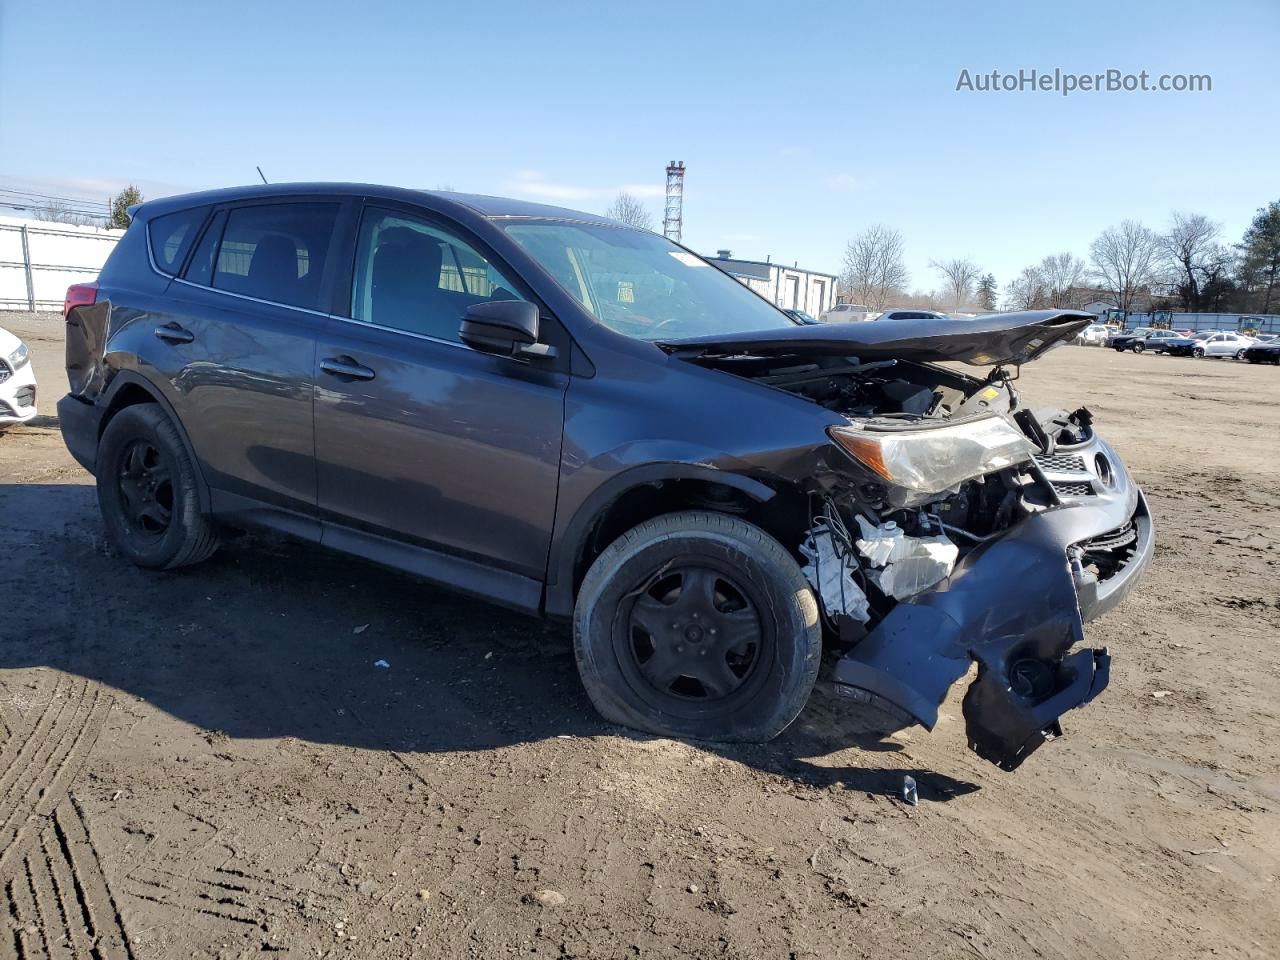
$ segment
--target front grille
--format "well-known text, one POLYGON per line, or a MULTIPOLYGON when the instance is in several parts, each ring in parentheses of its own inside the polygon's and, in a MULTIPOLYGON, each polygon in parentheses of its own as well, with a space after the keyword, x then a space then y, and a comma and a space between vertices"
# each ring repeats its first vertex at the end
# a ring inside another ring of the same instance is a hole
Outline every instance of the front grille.
POLYGON ((15 392, 15 400, 18 407, 31 407, 35 405, 36 399, 36 390, 34 385, 26 385, 15 392))
POLYGON ((1082 457, 1075 455, 1036 455, 1034 459, 1038 466, 1047 473, 1086 473, 1085 463, 1082 457))
POLYGON ((1066 497, 1089 496, 1094 495, 1094 491, 1090 483, 1086 482, 1052 482, 1053 487, 1060 497, 1066 497))
POLYGON ((12 371, 4 360, 0 360, 0 383, 3 383, 9 379, 12 374, 12 371))
POLYGON ((1083 542, 1079 546, 1088 552, 1106 550, 1112 550, 1127 546, 1135 542, 1137 535, 1137 530, 1133 522, 1127 522, 1123 526, 1083 542))

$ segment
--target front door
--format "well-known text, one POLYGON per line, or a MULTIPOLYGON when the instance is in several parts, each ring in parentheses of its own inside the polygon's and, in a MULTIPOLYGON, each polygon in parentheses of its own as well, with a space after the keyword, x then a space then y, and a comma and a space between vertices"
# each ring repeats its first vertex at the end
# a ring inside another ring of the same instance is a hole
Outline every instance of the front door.
MULTIPOLYGON (((520 299, 517 286, 449 227, 405 211, 367 206, 358 233, 350 319, 331 318, 322 330, 317 351, 315 416, 318 490, 326 543, 369 554, 378 541, 353 542, 366 534, 392 542, 390 549, 418 546, 540 582, 544 577, 556 500, 567 375, 532 362, 486 355, 461 344, 457 334, 466 306, 487 300, 520 299)), ((427 575, 447 580, 436 568, 424 567, 427 575)))

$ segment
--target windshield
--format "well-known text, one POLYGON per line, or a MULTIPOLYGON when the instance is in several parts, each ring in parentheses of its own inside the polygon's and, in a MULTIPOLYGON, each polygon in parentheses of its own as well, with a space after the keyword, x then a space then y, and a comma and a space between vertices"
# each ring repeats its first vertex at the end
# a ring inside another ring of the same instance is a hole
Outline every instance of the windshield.
POLYGON ((607 328, 636 339, 659 340, 794 327, 796 322, 726 274, 659 235, 637 230, 555 221, 517 221, 503 225, 508 233, 570 294, 607 328))

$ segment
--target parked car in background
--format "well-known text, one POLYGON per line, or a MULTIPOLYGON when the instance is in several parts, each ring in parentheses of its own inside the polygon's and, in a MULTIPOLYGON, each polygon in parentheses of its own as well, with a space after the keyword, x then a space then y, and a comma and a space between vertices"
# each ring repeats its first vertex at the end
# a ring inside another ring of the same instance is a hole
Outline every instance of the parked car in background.
POLYGON ((1133 344, 1139 340, 1143 339, 1152 332, 1154 328, 1146 327, 1139 327, 1127 332, 1122 331, 1109 336, 1105 342, 1106 346, 1121 351, 1132 348, 1133 344))
POLYGON ((18 337, 0 327, 0 431, 34 418, 37 413, 37 385, 27 345, 18 337))
POLYGON ((1167 355, 1178 356, 1202 356, 1203 352, 1196 354, 1196 350, 1202 348, 1204 341, 1222 331, 1212 330, 1195 332, 1183 337, 1176 337, 1164 343, 1164 351, 1167 355))
POLYGON ((1264 342, 1260 340, 1242 351, 1242 359, 1252 363, 1263 363, 1280 364, 1280 337, 1273 337, 1264 342))
POLYGON ((149 569, 184 567, 212 556, 226 527, 272 529, 527 612, 572 622, 573 650, 587 696, 607 720, 673 738, 768 741, 794 721, 814 688, 826 640, 858 636, 830 665, 834 690, 856 701, 879 696, 931 729, 947 692, 979 663, 962 708, 969 747, 1007 771, 1060 733, 1059 716, 1092 700, 1108 685, 1109 652, 1083 647, 1084 622, 1116 606, 1140 578, 1154 551, 1154 526, 1142 493, 1083 405, 1071 412, 1031 404, 1017 392, 1017 371, 1088 326, 1092 315, 1063 309, 1006 313, 961 323, 938 319, 799 325, 729 276, 665 237, 598 216, 524 201, 356 184, 274 184, 163 198, 140 205, 95 282, 71 287, 66 304, 67 395, 58 402, 60 428, 71 454, 94 475, 106 534, 122 558, 149 569))
POLYGON ((820 322, 806 311, 794 309, 787 309, 782 311, 786 315, 797 322, 806 325, 813 325, 820 322))
POLYGON ((875 312, 867 306, 858 304, 837 304, 821 314, 818 319, 823 323, 855 321, 859 322, 868 319, 869 315, 875 312))
POLYGON ((1193 356, 1202 356, 1222 358, 1227 357, 1242 359, 1245 349, 1254 345, 1256 341, 1251 337, 1232 332, 1221 332, 1213 335, 1202 341, 1199 354, 1193 350, 1193 356))
POLYGON ((910 308, 892 309, 868 315, 867 319, 876 321, 891 320, 954 319, 947 314, 935 311, 910 308))
POLYGON ((1173 330, 1157 329, 1149 332, 1146 337, 1133 342, 1130 348, 1136 353, 1141 353, 1148 350, 1155 352, 1164 352, 1169 343, 1180 338, 1179 334, 1173 330))
POLYGON ((1094 346, 1102 346, 1112 334, 1112 329, 1103 323, 1094 323, 1085 328, 1076 338, 1075 343, 1079 345, 1094 346))

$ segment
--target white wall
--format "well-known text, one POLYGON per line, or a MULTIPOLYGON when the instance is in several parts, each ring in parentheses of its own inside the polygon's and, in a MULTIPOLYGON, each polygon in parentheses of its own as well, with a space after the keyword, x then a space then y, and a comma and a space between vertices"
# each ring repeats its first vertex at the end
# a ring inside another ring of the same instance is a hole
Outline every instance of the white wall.
POLYGON ((0 309, 30 309, 23 245, 23 231, 25 227, 33 292, 36 310, 61 310, 67 287, 74 283, 93 281, 123 231, 85 226, 77 226, 0 216, 0 309))

